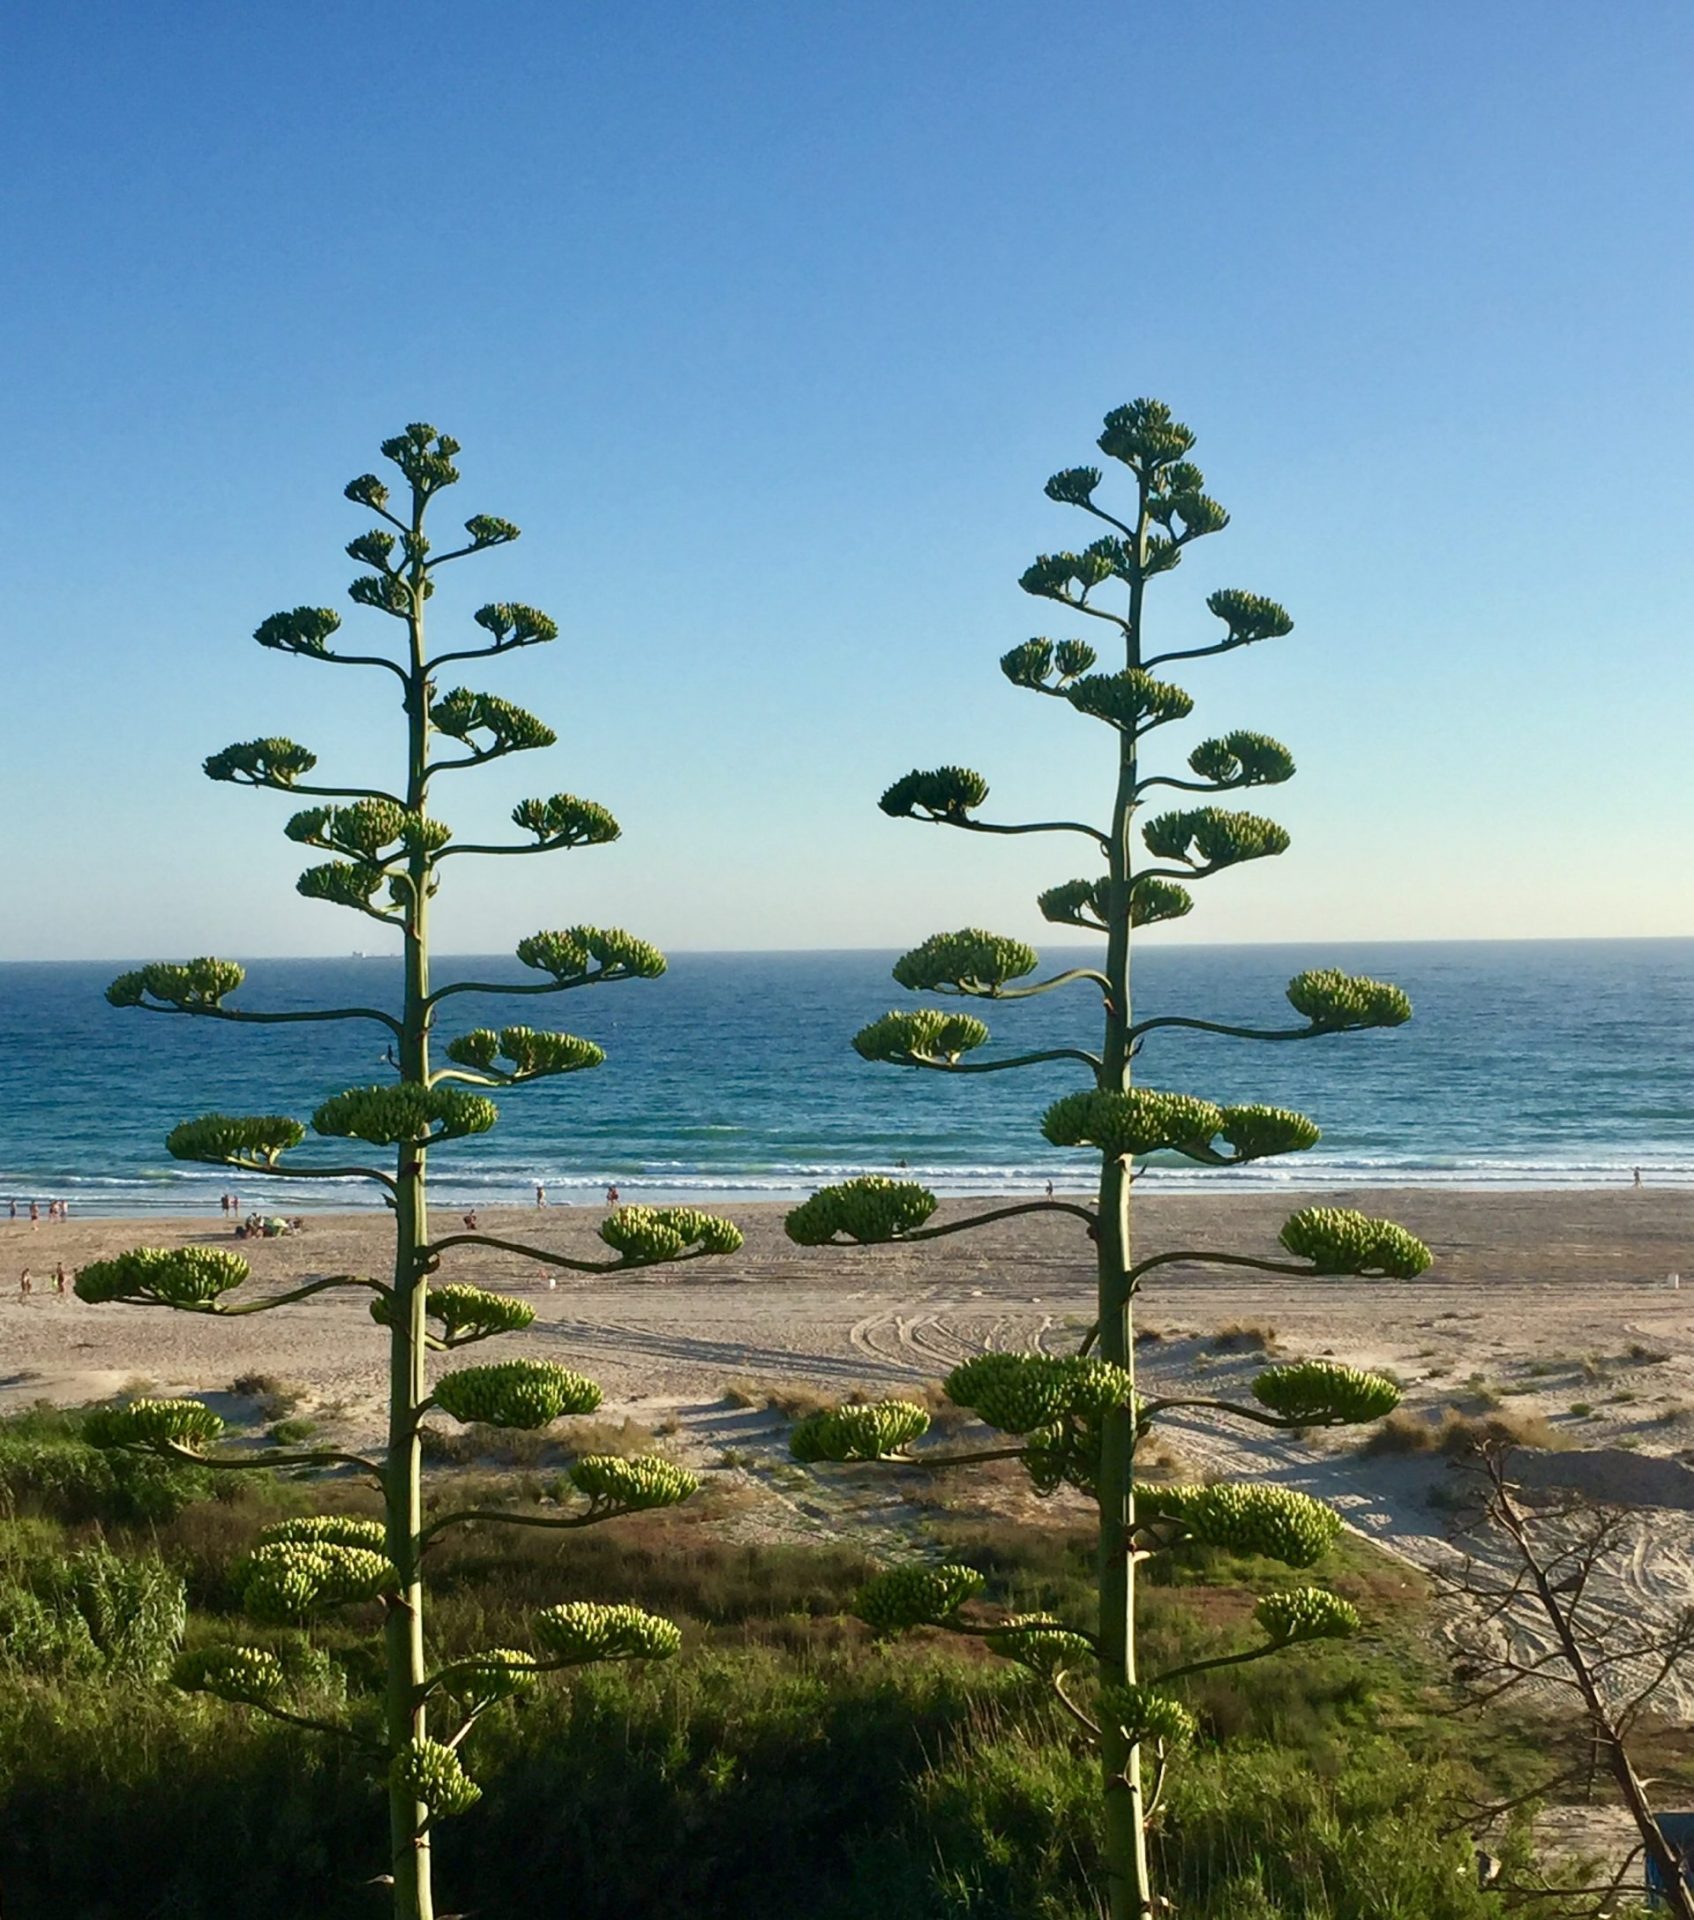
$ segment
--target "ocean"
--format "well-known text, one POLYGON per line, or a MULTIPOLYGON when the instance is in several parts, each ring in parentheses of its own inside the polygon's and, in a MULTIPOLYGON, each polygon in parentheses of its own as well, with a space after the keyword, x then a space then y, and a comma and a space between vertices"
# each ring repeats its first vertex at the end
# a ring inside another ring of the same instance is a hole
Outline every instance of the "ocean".
MULTIPOLYGON (((1175 1031, 1150 1035, 1137 1074, 1150 1086, 1299 1108, 1324 1128, 1314 1150, 1232 1172, 1153 1163, 1144 1176, 1157 1189, 1426 1185, 1550 1187, 1620 1185, 1639 1167, 1648 1185, 1694 1184, 1694 940, 1142 948, 1136 959, 1136 1015, 1169 1012, 1271 1027, 1294 1023, 1281 988, 1302 967, 1332 965, 1397 981, 1414 999, 1415 1019, 1403 1029, 1272 1046, 1175 1031)), ((527 1204, 538 1180, 556 1201, 596 1199, 613 1182, 627 1200, 790 1199, 857 1172, 904 1170, 943 1193, 995 1196, 1089 1183, 1086 1159, 1047 1147, 1038 1129, 1045 1104, 1080 1084, 1074 1064, 960 1077, 864 1064, 848 1044, 858 1026, 892 1007, 950 1003, 907 994, 890 980, 892 952, 676 954, 666 977, 519 1001, 458 995, 444 1005, 442 1034, 514 1020, 578 1032, 607 1048, 604 1067, 502 1094, 499 1127, 433 1157, 436 1190, 447 1204, 527 1204)), ((102 994, 121 962, 0 965, 0 1200, 66 1198, 80 1214, 197 1212, 231 1186, 268 1212, 373 1204, 369 1184, 246 1179, 171 1161, 162 1140, 177 1120, 211 1111, 309 1113, 330 1092, 386 1079, 385 1031, 367 1022, 253 1028, 110 1008, 102 994)), ((236 1004, 279 1011, 328 1004, 391 1004, 400 984, 397 959, 255 960, 236 1004)), ((993 1054, 1098 1042, 1098 996, 1082 983, 1025 1002, 966 1004, 990 1023, 993 1054)), ((437 960, 435 978, 536 979, 508 958, 437 960)), ((327 1160, 345 1148, 310 1141, 295 1158, 327 1160)), ((1043 957, 1054 967, 1085 957, 1055 948, 1043 957)))

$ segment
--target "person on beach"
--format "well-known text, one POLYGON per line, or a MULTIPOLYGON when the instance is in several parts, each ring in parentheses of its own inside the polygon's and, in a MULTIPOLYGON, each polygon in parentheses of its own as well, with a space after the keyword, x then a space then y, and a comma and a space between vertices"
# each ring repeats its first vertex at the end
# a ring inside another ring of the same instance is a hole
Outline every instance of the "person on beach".
POLYGON ((539 1209, 547 1206, 544 1185, 538 1182, 535 1186, 535 1204, 539 1209))
POLYGON ((10 1218, 15 1222, 19 1216, 19 1208, 17 1198, 13 1198, 10 1203, 10 1218))
POLYGON ((39 1202, 32 1200, 29 1209, 30 1223, 33 1229, 38 1228, 40 1217, 40 1209, 39 1202))
POLYGON ((1642 1173, 1640 1167, 1636 1166, 1633 1170, 1633 1186, 1638 1189, 1643 1186, 1642 1173))
POLYGON ((31 1271, 27 1266, 21 1270, 19 1288, 20 1298, 28 1298, 32 1291, 32 1280, 31 1271))
POLYGON ((606 1204, 616 1206, 619 1202, 619 1191, 615 1185, 608 1185, 606 1192, 606 1204))
POLYGON ((55 1292, 62 1296, 67 1292, 68 1278, 66 1268, 62 1261, 57 1264, 55 1272, 55 1292))
POLYGON ((463 1215, 464 1226, 473 1232, 477 1230, 478 1222, 476 1211, 474 1209, 463 1215))

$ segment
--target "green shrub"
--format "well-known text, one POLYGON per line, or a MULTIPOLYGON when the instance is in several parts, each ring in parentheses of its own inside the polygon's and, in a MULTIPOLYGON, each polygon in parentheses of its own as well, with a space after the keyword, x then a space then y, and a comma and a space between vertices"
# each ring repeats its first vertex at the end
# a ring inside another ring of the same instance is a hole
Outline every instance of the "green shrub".
POLYGON ((206 1469, 172 1463, 153 1457, 99 1450, 83 1440, 81 1416, 41 1410, 0 1422, 0 1515, 39 1514, 70 1524, 128 1525, 167 1522, 189 1503, 212 1495, 214 1476, 206 1469))
POLYGON ((152 1553, 122 1557, 100 1543, 38 1569, 32 1580, 0 1589, 0 1663, 19 1673, 68 1676, 107 1673, 144 1681, 162 1677, 183 1637, 187 1614, 185 1582, 152 1553))

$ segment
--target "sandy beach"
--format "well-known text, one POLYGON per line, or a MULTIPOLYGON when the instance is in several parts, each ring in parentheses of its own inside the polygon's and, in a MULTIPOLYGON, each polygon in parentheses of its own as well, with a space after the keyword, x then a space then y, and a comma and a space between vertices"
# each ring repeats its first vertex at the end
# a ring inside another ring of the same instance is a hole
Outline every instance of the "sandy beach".
MULTIPOLYGON (((1435 1265, 1414 1283, 1290 1279, 1184 1264, 1151 1277, 1142 1300, 1143 1367, 1153 1382, 1200 1361, 1216 1375, 1228 1357, 1203 1358, 1223 1327, 1273 1329, 1276 1351, 1392 1368, 1414 1406, 1460 1398, 1479 1385, 1515 1393, 1513 1404, 1543 1413, 1589 1446, 1631 1441, 1646 1453, 1677 1455, 1694 1439, 1677 1408, 1694 1405, 1694 1341, 1686 1298, 1666 1278, 1684 1269, 1694 1290, 1694 1191, 1461 1192, 1412 1189, 1377 1193, 1144 1197, 1136 1203, 1141 1249, 1176 1247, 1278 1256, 1274 1231, 1292 1207, 1314 1199, 1396 1217, 1430 1243, 1435 1265)), ((445 1254, 440 1277, 521 1291, 538 1309, 532 1332, 499 1347, 567 1360, 602 1381, 609 1406, 686 1408, 718 1400, 731 1380, 884 1391, 940 1376, 958 1359, 985 1346, 1065 1348, 1091 1318, 1090 1252, 1074 1217, 1034 1214, 919 1246, 798 1249, 783 1236, 781 1206, 724 1207, 745 1229, 746 1248, 732 1257, 612 1276, 556 1275, 498 1251, 464 1247, 445 1254)), ((223 1219, 0 1223, 0 1406, 100 1399, 141 1378, 168 1392, 219 1389, 240 1374, 261 1370, 296 1380, 350 1438, 373 1427, 385 1350, 360 1293, 329 1294, 271 1313, 230 1320, 128 1306, 91 1307, 53 1292, 52 1274, 135 1245, 226 1244, 251 1258, 259 1291, 334 1272, 386 1272, 388 1216, 374 1212, 313 1215, 301 1236, 237 1243, 223 1219), (17 1276, 29 1265, 34 1294, 21 1300, 17 1276)), ((481 1229, 587 1260, 607 1256, 595 1232, 599 1208, 484 1210, 481 1229)), ((945 1202, 941 1220, 983 1211, 975 1202, 945 1202)), ((457 1215, 440 1214, 438 1234, 460 1231, 457 1215)))
MULTIPOLYGON (((1397 1218, 1431 1245, 1435 1264, 1414 1282, 1289 1278, 1183 1264, 1152 1277, 1139 1305, 1138 1375, 1143 1392, 1241 1398, 1265 1360, 1323 1356, 1391 1371, 1405 1389, 1404 1408, 1435 1423, 1449 1413, 1523 1421, 1545 1446, 1517 1456, 1524 1481, 1639 1506, 1632 1550, 1590 1599, 1623 1615, 1673 1617, 1694 1600, 1694 1335, 1687 1298, 1667 1277, 1685 1271, 1694 1288, 1694 1192, 1635 1190, 1483 1193, 1408 1189, 1375 1193, 1142 1197, 1137 1203, 1139 1248, 1277 1254, 1275 1231, 1294 1205, 1323 1200, 1397 1218)), ((1089 1247, 1074 1217, 1036 1213, 921 1245, 801 1250, 785 1239, 780 1205, 726 1207, 748 1236, 737 1256, 602 1278, 546 1271, 484 1247, 449 1250, 441 1276, 521 1292, 538 1313, 530 1331, 438 1365, 524 1353, 557 1359, 592 1375, 606 1392, 590 1443, 659 1446, 729 1493, 719 1523, 758 1540, 851 1536, 874 1550, 904 1550, 942 1484, 949 1499, 968 1475, 848 1468, 803 1473, 786 1463, 786 1422, 763 1395, 919 1394, 961 1358, 988 1347, 1071 1351, 1093 1318, 1089 1247)), ((0 1222, 8 1264, 0 1307, 0 1409, 89 1402, 124 1392, 202 1393, 256 1443, 264 1420, 231 1385, 246 1374, 285 1383, 296 1413, 317 1423, 316 1444, 374 1444, 382 1430, 384 1345, 361 1292, 331 1293, 266 1314, 226 1319, 128 1306, 92 1307, 53 1291, 52 1273, 135 1245, 224 1244, 250 1255, 259 1291, 331 1273, 385 1271, 386 1214, 315 1215, 301 1236, 238 1244, 222 1220, 0 1222), (17 1273, 26 1262, 36 1278, 31 1298, 18 1298, 17 1273)), ((1265 1478, 1330 1500, 1358 1532, 1415 1568, 1452 1564, 1454 1463, 1439 1450, 1365 1455, 1352 1429, 1296 1436, 1179 1412, 1161 1419, 1153 1466, 1182 1475, 1265 1478)), ((606 1253, 595 1231, 601 1208, 485 1209, 480 1229, 590 1261, 606 1253)), ((1074 1495, 1039 1504, 1014 1466, 977 1468, 966 1499, 1006 1517, 1084 1513, 1074 1495)), ((1694 1722, 1694 1675, 1663 1690, 1661 1712, 1694 1722)), ((939 1219, 983 1211, 976 1202, 953 1201, 939 1219)), ((438 1237, 461 1230, 457 1214, 440 1214, 438 1237)))

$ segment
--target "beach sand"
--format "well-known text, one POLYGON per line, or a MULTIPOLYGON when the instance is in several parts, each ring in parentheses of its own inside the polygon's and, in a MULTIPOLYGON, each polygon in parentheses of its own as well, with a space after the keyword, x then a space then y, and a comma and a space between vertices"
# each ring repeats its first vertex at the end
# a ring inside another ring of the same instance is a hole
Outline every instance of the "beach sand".
MULTIPOLYGON (((1435 1265, 1415 1282, 1297 1279, 1183 1265, 1150 1276, 1137 1313, 1142 1329, 1208 1339, 1231 1322, 1274 1327, 1281 1352, 1392 1367, 1417 1401, 1448 1396, 1475 1374, 1502 1387, 1539 1382, 1520 1404, 1563 1418, 1578 1400, 1595 1406, 1589 1437, 1633 1434, 1654 1451, 1678 1452, 1694 1432, 1661 1431, 1665 1407, 1694 1390, 1694 1191, 1469 1192, 1412 1190, 1297 1195, 1150 1196, 1136 1200, 1138 1251, 1186 1248, 1283 1257, 1274 1234, 1292 1207, 1318 1201, 1395 1217, 1431 1245, 1435 1265), (1581 1377, 1582 1356, 1609 1366, 1603 1386, 1581 1377), (1626 1359, 1632 1342, 1666 1357, 1643 1364, 1626 1359), (1691 1298, 1672 1290, 1666 1276, 1685 1268, 1691 1298)), ((981 1346, 1063 1346, 1092 1317, 1090 1248, 1075 1217, 1035 1213, 923 1245, 798 1249, 783 1236, 781 1205, 720 1207, 744 1228, 748 1244, 735 1256, 603 1277, 560 1272, 549 1291, 545 1271, 504 1252, 468 1247, 445 1253, 439 1277, 521 1292, 538 1310, 531 1333, 484 1350, 491 1357, 527 1352, 565 1360, 600 1378, 612 1403, 699 1400, 734 1379, 884 1389, 936 1376, 981 1346)), ((223 1218, 0 1223, 0 1405, 99 1398, 140 1376, 171 1392, 220 1387, 242 1372, 267 1371, 302 1382, 318 1400, 342 1403, 351 1422, 378 1399, 386 1352, 363 1293, 330 1294, 271 1313, 228 1319, 56 1297, 51 1274, 138 1245, 213 1244, 244 1253, 256 1276, 242 1297, 328 1273, 387 1274, 389 1215, 378 1212, 313 1215, 300 1237, 236 1242, 223 1218), (18 1272, 30 1266, 34 1295, 18 1298, 18 1272)), ((589 1261, 611 1257, 595 1232, 602 1208, 483 1209, 481 1230, 589 1261)), ((985 1203, 949 1201, 938 1221, 988 1210, 985 1203)), ((438 1236, 462 1231, 458 1214, 437 1211, 438 1236)), ((1162 1367, 1167 1339, 1144 1352, 1144 1364, 1162 1367)))
MULTIPOLYGON (((1606 1498, 1644 1504, 1640 1546, 1609 1599, 1621 1610, 1671 1612, 1694 1601, 1689 1512, 1694 1510, 1694 1299, 1667 1284, 1681 1270, 1694 1291, 1694 1191, 1482 1192, 1407 1190, 1368 1193, 1141 1197, 1135 1205, 1140 1253, 1175 1247, 1280 1256, 1274 1233, 1291 1208, 1313 1200, 1396 1217, 1430 1243, 1435 1265, 1415 1282, 1280 1277, 1184 1264, 1151 1276, 1138 1307, 1142 1391, 1240 1398, 1265 1360, 1323 1356, 1393 1371, 1412 1413, 1542 1417, 1559 1447, 1524 1457, 1526 1472, 1606 1498)), ((527 1355, 566 1362, 602 1382, 607 1418, 632 1420, 678 1458, 739 1484, 757 1537, 819 1537, 853 1527, 897 1535, 915 1516, 889 1475, 844 1468, 808 1476, 784 1467, 786 1424, 762 1404, 766 1389, 813 1388, 826 1397, 912 1393, 985 1346, 1072 1351, 1093 1318, 1090 1248, 1075 1217, 1040 1212, 922 1245, 800 1250, 782 1235, 782 1206, 732 1205, 748 1243, 736 1256, 612 1276, 555 1276, 500 1251, 464 1247, 444 1254, 440 1277, 519 1292, 537 1308, 534 1328, 434 1365, 527 1355)), ((290 1382, 325 1443, 371 1444, 382 1431, 385 1346, 361 1292, 330 1293, 268 1313, 229 1319, 57 1297, 51 1274, 135 1245, 229 1245, 252 1258, 256 1293, 334 1272, 385 1272, 387 1214, 314 1215, 300 1237, 238 1244, 223 1219, 0 1224, 0 1411, 44 1400, 74 1405, 128 1391, 225 1394, 243 1374, 290 1382), (17 1298, 17 1271, 27 1262, 36 1277, 32 1298, 17 1298)), ((1426 1568, 1449 1554, 1451 1464, 1437 1453, 1363 1457, 1350 1430, 1301 1437, 1177 1412, 1159 1423, 1160 1453, 1178 1472, 1264 1477, 1333 1500, 1350 1524, 1391 1552, 1426 1568)), ((590 1261, 604 1256, 596 1207, 482 1210, 481 1229, 590 1261)), ((1003 1513, 1031 1510, 1016 1469, 994 1469, 1003 1513)), ((1670 1706, 1694 1720, 1694 1678, 1670 1706)), ((979 1203, 952 1201, 940 1220, 986 1210, 979 1203)), ((441 1212, 437 1235, 461 1231, 457 1213, 441 1212)))

